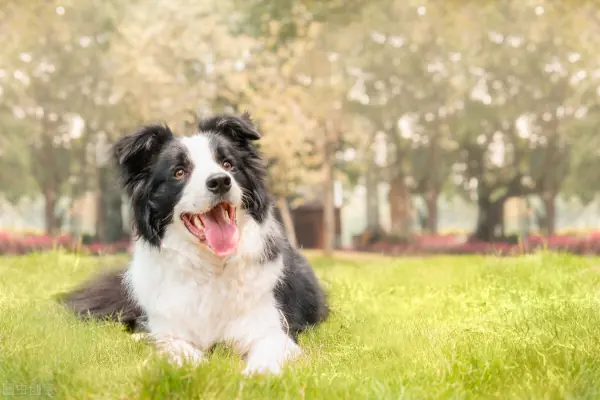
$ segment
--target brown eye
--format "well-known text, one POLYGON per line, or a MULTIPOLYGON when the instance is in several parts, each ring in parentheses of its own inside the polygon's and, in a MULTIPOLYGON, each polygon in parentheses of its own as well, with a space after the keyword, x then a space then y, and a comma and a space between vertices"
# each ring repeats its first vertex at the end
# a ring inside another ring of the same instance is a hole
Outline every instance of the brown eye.
POLYGON ((230 162, 226 161, 222 163, 222 165, 224 169, 228 171, 232 169, 232 164, 230 162))
POLYGON ((183 179, 186 175, 186 173, 184 169, 183 168, 179 168, 175 171, 174 175, 175 179, 179 180, 183 179))

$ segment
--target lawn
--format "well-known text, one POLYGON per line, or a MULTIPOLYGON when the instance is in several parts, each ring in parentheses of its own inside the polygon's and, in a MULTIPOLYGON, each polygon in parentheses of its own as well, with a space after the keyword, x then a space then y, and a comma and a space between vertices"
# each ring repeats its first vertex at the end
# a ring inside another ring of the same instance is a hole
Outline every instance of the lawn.
POLYGON ((476 257, 446 257, 415 259, 397 259, 366 256, 325 259, 310 255, 329 293, 333 312, 326 324, 300 337, 306 355, 288 367, 282 377, 243 378, 240 359, 225 348, 218 348, 205 367, 177 369, 157 358, 146 344, 134 341, 117 325, 84 323, 75 320, 52 301, 52 296, 85 278, 96 268, 126 261, 122 258, 90 258, 58 253, 0 258, 0 383, 5 397, 106 398, 219 398, 232 399, 273 398, 371 399, 398 398, 600 398, 600 271, 598 259, 548 254, 539 254, 516 258, 476 257))

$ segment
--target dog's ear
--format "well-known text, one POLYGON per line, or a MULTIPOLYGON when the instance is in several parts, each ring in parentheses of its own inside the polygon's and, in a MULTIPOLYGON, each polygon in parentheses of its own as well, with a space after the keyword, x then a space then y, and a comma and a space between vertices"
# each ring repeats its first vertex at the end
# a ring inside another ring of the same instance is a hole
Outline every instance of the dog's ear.
POLYGON ((167 125, 148 125, 142 127, 133 134, 123 137, 116 142, 113 147, 113 157, 118 167, 121 177, 123 185, 129 196, 131 196, 137 184, 147 177, 156 161, 158 155, 165 144, 174 139, 173 134, 167 125))
POLYGON ((240 116, 229 115, 225 114, 216 116, 206 119, 200 121, 198 127, 201 132, 212 132, 224 134, 237 141, 255 141, 260 139, 260 135, 248 112, 245 112, 240 116))
POLYGON ((160 227, 156 223, 151 205, 152 188, 149 184, 153 168, 161 151, 167 143, 175 138, 168 126, 148 125, 142 127, 132 134, 121 138, 113 145, 113 157, 118 167, 122 185, 132 202, 133 208, 134 227, 139 235, 153 245, 160 246, 160 227))

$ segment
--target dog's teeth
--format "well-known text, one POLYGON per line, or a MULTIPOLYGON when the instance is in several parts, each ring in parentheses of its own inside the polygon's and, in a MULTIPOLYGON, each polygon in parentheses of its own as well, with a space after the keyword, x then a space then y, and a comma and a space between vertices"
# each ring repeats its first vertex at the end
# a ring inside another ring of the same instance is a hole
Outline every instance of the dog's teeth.
POLYGON ((223 207, 222 210, 223 217, 225 221, 228 221, 229 217, 228 219, 228 213, 225 207, 223 207))
POLYGON ((198 228, 202 227, 202 224, 201 219, 199 215, 196 215, 194 218, 194 223, 198 228))

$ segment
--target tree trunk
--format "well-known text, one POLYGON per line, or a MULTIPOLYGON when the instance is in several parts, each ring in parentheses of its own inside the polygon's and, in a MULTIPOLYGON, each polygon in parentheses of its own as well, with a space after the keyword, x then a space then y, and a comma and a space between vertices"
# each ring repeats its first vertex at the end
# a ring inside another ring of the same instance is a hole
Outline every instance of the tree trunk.
POLYGON ((105 203, 106 203, 105 198, 107 194, 105 188, 105 182, 106 168, 102 167, 98 167, 97 171, 98 177, 98 186, 96 198, 96 213, 95 236, 100 242, 104 242, 106 238, 107 227, 106 226, 107 219, 105 203))
POLYGON ((390 210, 391 226, 391 232, 404 237, 410 236, 412 203, 409 191, 405 184, 403 176, 398 176, 390 181, 390 189, 388 194, 388 198, 390 210))
POLYGON ((107 208, 105 213, 107 217, 106 230, 106 241, 109 243, 113 243, 124 238, 125 236, 122 212, 122 199, 119 192, 112 187, 107 198, 107 202, 106 204, 107 208))
POLYGON ((57 232, 58 228, 58 221, 55 214, 56 207, 57 201, 57 193, 54 187, 49 186, 44 189, 45 211, 45 231, 47 235, 54 236, 57 232))
POLYGON ((335 238, 335 214, 334 193, 333 170, 333 161, 328 151, 325 154, 323 166, 324 170, 324 205, 323 203, 324 210, 323 227, 324 233, 323 237, 324 237, 323 251, 325 256, 331 256, 333 253, 335 238))
POLYGON ((552 235, 555 233, 556 225, 556 193, 552 192, 548 192, 543 195, 543 199, 545 207, 546 214, 545 215, 545 230, 547 235, 552 235))
POLYGON ((96 235, 99 241, 103 243, 113 243, 125 237, 122 213, 122 200, 119 189, 116 184, 117 180, 110 167, 98 167, 98 187, 97 208, 96 235))
POLYGON ((297 248, 298 246, 295 230, 294 222, 289 208, 287 200, 283 197, 277 197, 277 204, 286 234, 290 243, 293 248, 297 248))
POLYGON ((497 232, 501 235, 503 235, 504 225, 504 206, 506 198, 504 197, 495 201, 491 201, 489 197, 481 196, 478 200, 478 215, 477 226, 473 236, 475 239, 488 242, 492 241, 498 236, 497 232))
POLYGON ((326 120, 324 124, 323 138, 321 143, 321 147, 323 158, 323 212, 323 252, 325 256, 332 256, 335 245, 336 236, 335 227, 335 211, 334 188, 334 157, 335 155, 334 148, 337 138, 337 133, 331 120, 326 120))
POLYGON ((427 221, 427 229, 429 234, 433 235, 437 234, 438 228, 438 203, 437 205, 438 197, 438 193, 432 190, 427 193, 426 198, 428 216, 427 221))
POLYGON ((35 162, 33 172, 36 181, 40 188, 44 198, 44 213, 45 233, 52 236, 56 234, 59 228, 59 219, 56 215, 56 208, 60 193, 59 191, 61 181, 57 165, 55 150, 52 145, 51 135, 49 133, 47 127, 42 120, 41 131, 42 136, 39 144, 30 148, 32 158, 35 162))
POLYGON ((381 230, 380 219, 379 197, 378 194, 378 185, 379 181, 376 167, 372 159, 370 161, 365 175, 366 203, 365 201, 366 209, 366 230, 372 232, 377 232, 381 230))

